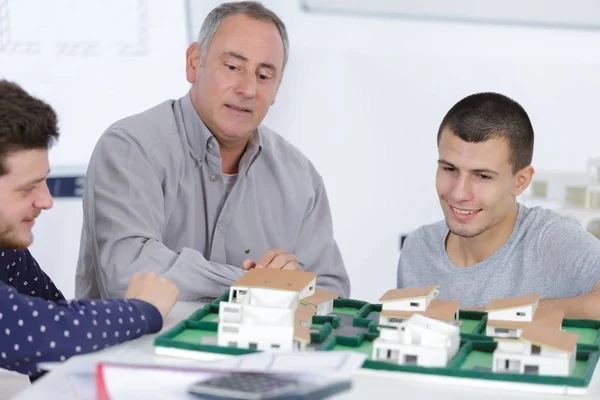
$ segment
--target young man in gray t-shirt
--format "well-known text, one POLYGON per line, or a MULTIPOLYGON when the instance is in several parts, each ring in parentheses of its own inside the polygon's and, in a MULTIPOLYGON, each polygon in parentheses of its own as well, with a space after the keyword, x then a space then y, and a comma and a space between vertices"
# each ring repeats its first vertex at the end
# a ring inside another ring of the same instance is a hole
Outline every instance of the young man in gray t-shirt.
POLYGON ((436 178, 436 188, 446 220, 419 228, 408 236, 402 249, 398 269, 398 287, 416 287, 440 284, 438 298, 459 300, 462 308, 483 307, 492 299, 540 293, 541 297, 540 307, 549 307, 565 310, 565 317, 595 319, 600 317, 600 242, 576 221, 540 207, 530 208, 518 203, 516 199, 529 185, 534 173, 531 163, 533 150, 534 134, 528 115, 520 105, 505 96, 493 93, 481 93, 467 97, 456 104, 448 113, 440 125, 438 136, 439 157, 436 178))

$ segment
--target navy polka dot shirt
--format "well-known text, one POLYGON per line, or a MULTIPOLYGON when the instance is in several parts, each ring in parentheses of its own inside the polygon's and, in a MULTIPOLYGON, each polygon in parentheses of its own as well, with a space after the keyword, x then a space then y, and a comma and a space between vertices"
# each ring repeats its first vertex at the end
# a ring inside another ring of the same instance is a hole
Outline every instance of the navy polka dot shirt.
POLYGON ((162 328, 162 318, 158 310, 150 304, 136 299, 120 300, 79 300, 67 301, 51 280, 41 269, 28 250, 0 250, 0 367, 26 374, 33 375, 40 373, 37 362, 62 361, 74 355, 87 353, 158 331, 162 328))

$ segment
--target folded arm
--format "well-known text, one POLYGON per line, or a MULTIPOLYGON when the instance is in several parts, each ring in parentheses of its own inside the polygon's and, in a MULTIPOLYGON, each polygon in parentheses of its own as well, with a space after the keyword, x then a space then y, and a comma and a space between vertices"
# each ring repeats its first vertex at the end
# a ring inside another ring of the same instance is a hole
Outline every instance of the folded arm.
POLYGON ((171 249, 165 245, 162 235, 163 228, 166 222, 164 198, 162 182, 149 157, 128 133, 121 130, 114 130, 107 133, 100 139, 90 162, 84 202, 84 216, 88 235, 94 249, 95 264, 101 266, 97 272, 102 297, 122 297, 126 290, 128 280, 132 274, 152 271, 169 279, 179 288, 181 300, 196 300, 203 297, 218 297, 243 274, 241 267, 217 263, 207 260, 201 252, 190 248, 171 249))

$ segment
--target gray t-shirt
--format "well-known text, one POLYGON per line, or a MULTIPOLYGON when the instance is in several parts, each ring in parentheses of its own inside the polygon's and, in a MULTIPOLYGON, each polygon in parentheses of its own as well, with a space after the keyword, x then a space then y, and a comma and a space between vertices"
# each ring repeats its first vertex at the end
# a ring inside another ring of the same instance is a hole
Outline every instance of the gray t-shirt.
POLYGON ((540 293, 541 298, 563 298, 576 296, 589 292, 600 278, 600 241, 584 229, 578 221, 539 207, 530 208, 520 204, 517 220, 511 236, 504 245, 484 261, 469 267, 458 267, 451 262, 445 250, 445 239, 448 233, 448 226, 442 221, 421 227, 407 237, 401 252, 398 268, 397 288, 440 285, 438 299, 460 300, 462 308, 485 306, 492 299, 540 293))

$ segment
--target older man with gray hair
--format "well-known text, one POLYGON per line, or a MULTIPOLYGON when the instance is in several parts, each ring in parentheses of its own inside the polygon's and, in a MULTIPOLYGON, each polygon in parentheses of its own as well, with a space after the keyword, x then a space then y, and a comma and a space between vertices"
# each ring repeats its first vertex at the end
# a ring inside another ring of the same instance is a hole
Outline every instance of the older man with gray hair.
POLYGON ((347 297, 350 293, 350 282, 333 234, 332 219, 323 180, 311 162, 298 150, 276 133, 261 124, 276 96, 288 58, 289 46, 285 25, 273 12, 256 2, 223 3, 211 11, 202 25, 197 43, 191 44, 186 53, 186 76, 191 85, 190 91, 180 99, 167 101, 141 113, 116 122, 104 132, 94 150, 87 173, 83 202, 84 218, 76 283, 77 297, 112 297, 123 295, 131 274, 151 271, 170 279, 179 287, 181 300, 219 296, 249 268, 300 269, 317 273, 317 285, 347 297))

